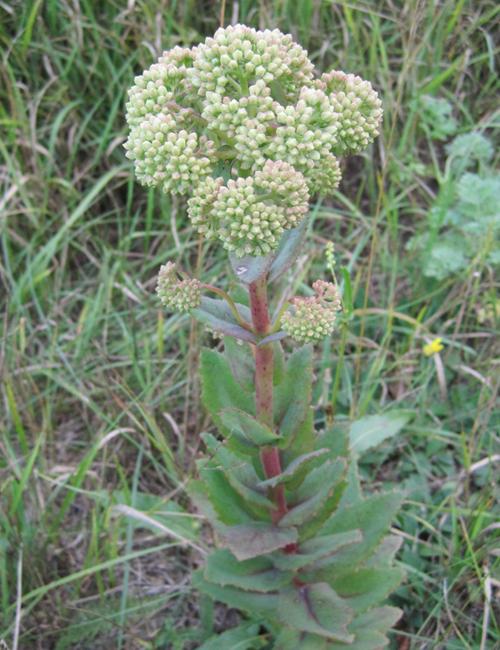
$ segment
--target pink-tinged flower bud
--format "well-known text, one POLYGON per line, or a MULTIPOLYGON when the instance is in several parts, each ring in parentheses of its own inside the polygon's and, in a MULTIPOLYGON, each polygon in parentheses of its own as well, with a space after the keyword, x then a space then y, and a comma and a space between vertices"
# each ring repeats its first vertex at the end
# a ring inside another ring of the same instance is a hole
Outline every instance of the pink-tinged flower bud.
POLYGON ((295 341, 307 343, 320 341, 326 336, 332 333, 336 319, 336 315, 341 306, 339 292, 336 285, 319 280, 312 285, 316 295, 307 299, 296 297, 291 300, 294 313, 286 312, 281 319, 281 325, 295 341))
POLYGON ((156 291, 163 304, 168 308, 180 312, 189 312, 201 305, 201 283, 196 279, 187 279, 180 281, 177 277, 177 269, 174 263, 169 262, 160 269, 156 291))

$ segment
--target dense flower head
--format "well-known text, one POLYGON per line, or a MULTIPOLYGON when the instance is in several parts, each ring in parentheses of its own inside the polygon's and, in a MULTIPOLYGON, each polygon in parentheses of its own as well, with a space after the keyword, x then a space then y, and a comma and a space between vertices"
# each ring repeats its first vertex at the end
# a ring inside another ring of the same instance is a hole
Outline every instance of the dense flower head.
POLYGON ((129 158, 134 160, 136 175, 143 184, 150 186, 161 186, 164 192, 171 192, 183 194, 195 183, 204 179, 211 173, 212 167, 216 159, 214 143, 205 136, 198 137, 196 133, 178 129, 178 120, 168 114, 151 116, 132 129, 125 147, 129 158))
POLYGON ((193 190, 195 200, 190 205, 190 216, 194 226, 208 237, 220 237, 228 249, 240 254, 267 255, 277 245, 281 232, 293 224, 292 214, 299 215, 292 205, 283 205, 283 194, 278 201, 265 201, 257 196, 262 193, 257 178, 272 163, 285 163, 305 180, 307 193, 329 194, 338 186, 341 176, 338 157, 360 152, 377 136, 382 114, 381 103, 370 83, 354 75, 334 70, 315 79, 312 62, 303 48, 277 29, 260 31, 240 24, 219 29, 213 37, 191 49, 176 47, 164 53, 151 67, 136 78, 127 102, 127 118, 131 131, 126 144, 127 156, 134 161, 137 176, 143 184, 162 187, 165 192, 182 193, 193 190), (246 200, 244 214, 214 214, 215 201, 221 210, 235 200, 246 200), (232 179, 224 187, 214 185, 218 160, 225 163, 232 179), (238 186, 238 176, 246 181, 238 186))
POLYGON ((194 227, 209 238, 218 237, 223 243, 225 248, 239 257, 246 255, 266 255, 277 247, 280 236, 284 230, 297 227, 307 212, 309 196, 306 181, 303 175, 285 162, 267 161, 262 170, 258 171, 252 176, 230 180, 224 186, 221 178, 214 180, 209 178, 195 190, 193 198, 188 201, 188 214, 194 227))
POLYGON ((338 288, 333 284, 319 280, 312 285, 316 295, 307 299, 296 297, 291 300, 294 313, 286 312, 281 319, 281 325, 295 341, 307 343, 320 341, 326 336, 332 333, 336 319, 336 315, 341 306, 338 288))
POLYGON ((135 85, 128 91, 129 99, 126 105, 127 113, 127 122, 132 126, 136 126, 147 117, 162 114, 169 114, 171 110, 169 104, 173 102, 180 103, 189 86, 187 80, 187 68, 191 66, 194 58, 194 51, 185 48, 175 47, 171 50, 164 52, 157 63, 153 64, 150 68, 135 78, 135 85))
POLYGON ((169 262, 165 265, 161 266, 158 279, 156 291, 162 302, 168 308, 180 312, 188 312, 200 306, 201 302, 201 283, 196 279, 187 279, 180 281, 177 277, 177 266, 173 263, 169 262))
POLYGON ((340 71, 333 71, 322 75, 321 80, 325 85, 325 91, 328 95, 332 108, 339 117, 340 126, 338 133, 338 139, 339 145, 334 153, 338 155, 346 155, 350 153, 358 153, 362 150, 378 136, 378 128, 382 119, 381 101, 369 82, 363 80, 358 76, 340 71))

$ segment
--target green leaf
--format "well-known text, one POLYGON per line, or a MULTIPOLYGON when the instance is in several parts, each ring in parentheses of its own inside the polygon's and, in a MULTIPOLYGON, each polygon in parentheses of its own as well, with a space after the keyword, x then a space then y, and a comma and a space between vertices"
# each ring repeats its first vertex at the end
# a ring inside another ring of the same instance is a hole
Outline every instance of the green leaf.
POLYGON ((285 358, 282 346, 280 342, 276 341, 273 346, 273 385, 276 386, 280 384, 284 377, 285 373, 285 358))
POLYGON ((282 340, 288 336, 287 332, 283 330, 279 330, 281 331, 276 332, 265 337, 259 341, 258 346, 258 347, 271 343, 277 342, 282 340))
POLYGON ((317 434, 315 449, 326 448, 330 450, 330 458, 334 459, 338 457, 348 458, 349 452, 349 422, 345 421, 341 421, 337 422, 317 434))
MULTIPOLYGON (((259 478, 253 466, 249 463, 247 459, 227 450, 222 444, 209 434, 205 433, 202 437, 217 464, 223 469, 226 477, 232 486, 245 501, 267 508, 275 508, 274 504, 265 495, 265 487, 261 487, 259 478)), ((198 469, 202 477, 204 472, 203 461, 198 464, 198 469)), ((214 472, 213 468, 206 471, 214 472)))
POLYGON ((220 352, 203 348, 200 354, 200 373, 202 381, 203 392, 202 399, 204 404, 210 413, 213 420, 223 435, 227 437, 231 432, 224 427, 218 414, 224 408, 232 407, 251 414, 255 414, 255 398, 251 393, 242 390, 240 386, 233 376, 227 359, 220 352))
POLYGON ((258 650, 265 644, 265 640, 259 633, 260 626, 256 624, 252 624, 244 623, 235 628, 229 630, 221 634, 214 635, 203 644, 196 649, 198 650, 258 650))
POLYGON ((277 608, 279 596, 274 594, 257 593, 245 591, 231 586, 223 587, 207 581, 204 578, 202 569, 193 572, 192 577, 192 583, 195 588, 209 595, 216 600, 226 603, 231 607, 241 609, 246 611, 269 615, 277 608))
POLYGON ((349 270, 345 267, 341 267, 341 271, 344 282, 344 296, 343 305, 345 317, 349 318, 353 310, 353 304, 352 291, 351 280, 349 270))
POLYGON ((345 602, 334 592, 330 586, 324 583, 319 583, 300 587, 293 585, 284 588, 280 591, 277 615, 281 621, 292 629, 297 629, 317 634, 346 643, 351 643, 355 637, 347 631, 347 626, 353 617, 352 611, 345 602))
MULTIPOLYGON (((288 466, 301 456, 304 456, 314 451, 317 435, 314 426, 314 417, 313 410, 310 408, 304 421, 298 430, 290 446, 282 451, 282 466, 288 468, 288 466)), ((307 473, 311 468, 324 462, 324 458, 318 457, 318 460, 312 460, 297 470, 287 486, 290 489, 297 489, 304 479, 307 473)), ((317 447, 315 451, 320 451, 322 447, 317 447)))
POLYGON ((313 371, 312 366, 312 345, 308 344, 293 353, 289 358, 286 365, 286 374, 280 385, 275 388, 274 395, 274 414, 278 432, 283 436, 283 440, 279 448, 287 448, 293 440, 298 430, 305 419, 310 407, 312 392, 313 371))
POLYGON ((282 438, 273 432, 266 426, 261 423, 254 417, 241 410, 233 408, 222 409, 219 415, 223 424, 226 428, 237 436, 240 441, 250 446, 257 446, 271 444, 276 442, 282 438))
POLYGON ((260 256, 255 257, 248 255, 238 258, 231 251, 229 254, 229 259, 234 272, 238 281, 249 284, 266 274, 273 260, 272 254, 266 257, 260 256))
POLYGON ((351 531, 313 539, 299 545, 296 553, 287 555, 281 554, 273 558, 274 565, 283 570, 291 570, 296 571, 311 564, 320 559, 331 555, 348 545, 361 542, 363 538, 360 530, 351 530, 351 531))
MULTIPOLYGON (((206 460, 202 460, 203 466, 203 479, 209 489, 209 499, 214 508, 217 513, 219 521, 229 526, 234 525, 250 523, 255 519, 255 509, 232 487, 227 478, 219 468, 218 464, 212 459, 207 465, 206 460)), ((267 509, 261 512, 265 516, 267 509)))
POLYGON ((273 282, 288 270, 296 260, 302 248, 306 238, 309 220, 309 216, 305 216, 298 227, 284 232, 281 237, 280 242, 275 251, 268 277, 268 282, 273 282))
POLYGON ((359 543, 341 550, 333 556, 319 561, 304 573, 304 580, 311 582, 322 580, 328 582, 351 572, 372 554, 389 528, 405 497, 405 492, 392 491, 379 495, 375 494, 353 505, 346 505, 342 502, 337 510, 327 521, 320 532, 320 536, 360 529, 363 535, 363 541, 359 543))
MULTIPOLYGON (((240 326, 232 312, 228 303, 224 300, 219 300, 203 297, 200 307, 192 310, 190 313, 192 317, 208 326, 212 329, 233 338, 239 339, 253 343, 257 343, 258 339, 253 333, 240 326)), ((245 321, 249 322, 251 319, 250 311, 245 305, 235 305, 245 321)))
POLYGON ((283 483, 287 483, 293 479, 299 469, 307 469, 309 466, 309 461, 323 454, 328 453, 328 449, 321 449, 299 457, 290 463, 283 472, 278 475, 259 483, 259 487, 274 487, 278 484, 283 483))
MULTIPOLYGON (((301 631, 284 628, 276 639, 272 650, 326 650, 327 646, 327 638, 316 634, 300 632, 301 631)), ((331 647, 329 643, 327 647, 331 647)))
POLYGON ((225 531, 223 538, 225 545, 231 550, 239 561, 253 558, 273 551, 284 547, 297 541, 298 537, 298 532, 296 528, 278 528, 269 523, 261 522, 256 522, 251 524, 245 525, 232 526, 225 531))
POLYGON ((352 423, 350 427, 350 448, 360 453, 365 451, 379 444, 383 441, 396 435, 409 421, 413 416, 412 412, 394 410, 396 411, 390 411, 383 415, 374 415, 364 417, 352 423))
POLYGON ((396 589, 405 577, 405 571, 399 567, 382 569, 360 569, 331 582, 331 586, 339 596, 346 599, 349 605, 357 615, 364 612, 386 599, 388 595, 396 589))
MULTIPOLYGON (((400 618, 403 612, 400 609, 388 606, 378 608, 375 608, 366 613, 356 617, 348 627, 349 631, 355 635, 355 641, 349 646, 349 650, 381 650, 390 642, 384 634, 391 629, 400 618)), ((334 643, 328 647, 333 650, 346 650, 345 645, 334 643)))
POLYGON ((282 571, 275 568, 270 560, 262 557, 255 558, 243 561, 238 561, 230 550, 224 549, 213 552, 208 558, 204 576, 207 581, 216 583, 223 586, 230 585, 246 590, 265 592, 275 591, 291 582, 294 574, 290 571, 282 571))
POLYGON ((255 360, 254 355, 248 343, 244 342, 240 345, 233 337, 226 337, 224 340, 225 355, 235 379, 242 388, 252 393, 255 392, 255 360))
POLYGON ((402 537, 395 535, 389 535, 384 537, 375 551, 363 564, 362 568, 374 568, 378 569, 385 568, 389 568, 391 565, 397 552, 401 546, 403 539, 402 537))
POLYGON ((217 532, 222 532, 225 526, 219 521, 217 513, 210 500, 210 491, 206 481, 197 480, 191 479, 186 486, 186 491, 198 511, 207 519, 217 532))
POLYGON ((295 491, 291 495, 288 502, 291 507, 289 510, 279 522, 280 526, 300 525, 314 518, 320 510, 325 501, 333 494, 334 487, 340 482, 346 470, 347 465, 345 460, 340 458, 335 461, 326 461, 323 466, 315 469, 307 476, 301 486, 295 491))

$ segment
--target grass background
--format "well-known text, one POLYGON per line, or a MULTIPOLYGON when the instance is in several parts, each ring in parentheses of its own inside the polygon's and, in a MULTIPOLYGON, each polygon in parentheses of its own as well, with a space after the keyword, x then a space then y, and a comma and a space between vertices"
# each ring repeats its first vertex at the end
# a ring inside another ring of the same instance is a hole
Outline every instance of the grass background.
MULTIPOLYGON (((192 273, 197 263, 198 240, 186 219, 185 202, 140 187, 124 154, 126 92, 134 77, 175 44, 191 46, 216 31, 222 4, 208 0, 45 0, 1 1, 0 6, 0 225, 1 247, 0 282, 0 632, 9 648, 175 648, 190 648, 237 623, 238 614, 204 599, 190 588, 189 575, 212 540, 182 491, 199 453, 199 432, 212 427, 201 404, 196 369, 196 344, 218 345, 186 316, 161 312, 153 290, 158 266, 170 259, 192 273)), ((459 134, 480 133, 494 145, 489 160, 466 159, 465 167, 488 179, 499 177, 500 8, 495 1, 333 0, 228 0, 224 20, 290 32, 308 51, 318 70, 341 69, 370 79, 382 98, 386 116, 380 138, 367 154, 344 161, 344 181, 333 197, 311 203, 314 226, 302 257, 279 289, 304 293, 312 281, 325 275, 325 243, 335 241, 337 266, 347 266, 352 278, 355 313, 348 325, 344 360, 335 402, 336 416, 346 419, 403 408, 413 416, 401 433, 360 457, 363 486, 367 491, 397 484, 408 489, 408 499, 393 528, 405 540, 397 559, 409 576, 391 600, 406 612, 391 642, 393 648, 499 648, 499 402, 500 368, 498 270, 492 259, 497 229, 461 237, 471 255, 459 269, 453 267, 457 239, 434 215, 455 205, 459 174, 450 172, 446 144, 459 134), (430 250, 408 249, 408 241, 427 234, 448 245, 448 270, 442 279, 423 274, 423 263, 430 250), (439 335, 445 347, 438 356, 425 357, 422 347, 439 335)), ((317 348, 314 405, 318 427, 328 413, 341 346, 338 334, 317 348)), ((226 286, 231 278, 226 257, 216 246, 204 246, 200 278, 226 286)))

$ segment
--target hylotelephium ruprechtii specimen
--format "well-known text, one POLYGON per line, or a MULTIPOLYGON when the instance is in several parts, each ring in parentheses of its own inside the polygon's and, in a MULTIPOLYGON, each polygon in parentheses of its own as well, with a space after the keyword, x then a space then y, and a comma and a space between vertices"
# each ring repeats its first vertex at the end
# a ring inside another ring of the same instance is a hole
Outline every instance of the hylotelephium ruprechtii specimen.
POLYGON ((271 318, 268 306, 268 285, 286 272, 298 256, 306 235, 309 196, 330 194, 340 181, 339 157, 360 153, 377 135, 382 116, 381 102, 370 83, 352 74, 334 71, 315 77, 307 52, 278 30, 262 32, 240 25, 218 30, 214 37, 189 50, 175 46, 139 77, 130 91, 126 114, 131 131, 125 147, 142 183, 181 195, 190 192, 188 215, 194 229, 208 239, 220 240, 227 251, 240 288, 233 297, 221 289, 190 278, 169 261, 160 270, 157 293, 167 308, 188 313, 224 337, 224 354, 205 348, 199 353, 204 402, 220 432, 220 439, 203 433, 208 455, 197 463, 200 479, 189 482, 189 495, 213 527, 218 547, 192 578, 195 586, 215 599, 242 610, 269 632, 247 647, 301 650, 345 648, 375 650, 389 643, 385 634, 400 617, 400 609, 381 604, 400 583, 405 572, 391 565, 400 540, 386 533, 405 496, 397 491, 362 497, 354 458, 349 457, 348 426, 337 423, 316 433, 312 408, 312 344, 331 334, 342 303, 337 286, 319 279, 313 285, 314 296, 292 298, 271 318), (285 361, 280 341, 288 335, 301 344, 285 361), (218 293, 222 300, 205 297, 207 291, 218 293))

